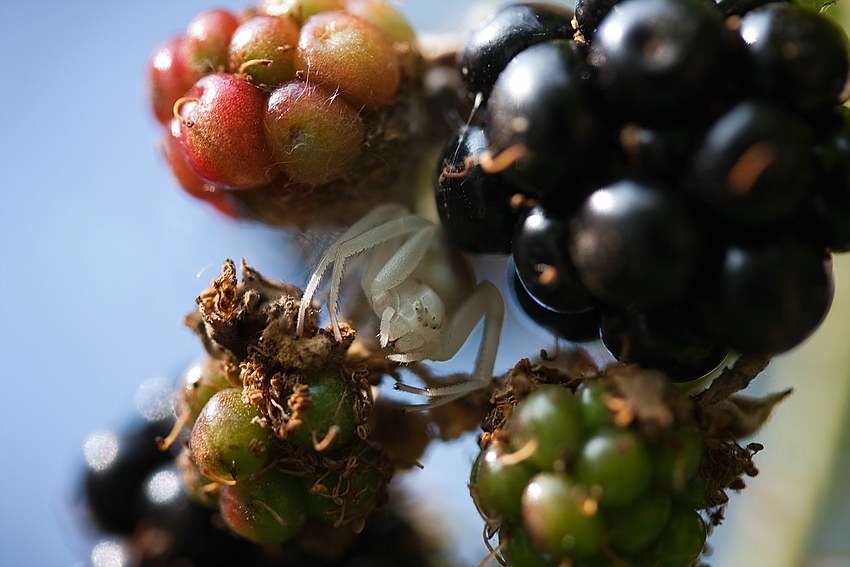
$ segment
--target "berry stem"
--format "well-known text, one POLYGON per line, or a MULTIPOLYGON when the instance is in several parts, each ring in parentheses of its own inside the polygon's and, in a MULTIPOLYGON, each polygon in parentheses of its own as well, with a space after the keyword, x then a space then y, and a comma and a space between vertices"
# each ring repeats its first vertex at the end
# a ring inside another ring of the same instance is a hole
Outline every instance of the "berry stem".
POLYGON ((539 444, 536 439, 531 439, 515 452, 501 455, 498 458, 499 463, 503 466, 510 466, 518 464, 526 460, 537 451, 539 444))
POLYGON ((336 425, 332 425, 322 440, 319 441, 317 432, 312 430, 312 438, 314 449, 318 452, 322 452, 328 448, 336 438, 340 431, 340 427, 336 425))
POLYGON ((156 442, 159 450, 162 451, 167 451, 182 431, 184 426, 188 423, 191 413, 190 409, 185 409, 177 418, 171 431, 167 437, 163 438, 157 438, 156 442))
POLYGON ((180 114, 180 110, 184 104, 192 102, 193 103, 198 103, 201 101, 197 98, 193 97, 181 97, 174 102, 173 109, 173 115, 183 124, 187 127, 190 128, 194 126, 194 121, 188 119, 184 117, 180 114))
POLYGON ((263 66, 267 67, 272 65, 275 62, 270 59, 253 59, 243 63, 239 68, 237 73, 239 78, 246 81, 246 70, 251 67, 256 66, 263 66))
POLYGON ((526 155, 527 149, 521 144, 515 144, 505 149, 497 155, 494 156, 490 150, 486 150, 479 155, 479 165, 486 173, 495 174, 503 172, 510 167, 520 159, 526 155))

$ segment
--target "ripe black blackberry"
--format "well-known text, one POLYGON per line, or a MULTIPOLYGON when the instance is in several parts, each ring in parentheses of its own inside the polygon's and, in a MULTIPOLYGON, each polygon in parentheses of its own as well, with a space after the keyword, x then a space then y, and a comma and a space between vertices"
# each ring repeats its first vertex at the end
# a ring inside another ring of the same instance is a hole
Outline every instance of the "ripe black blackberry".
MULTIPOLYGON (((847 249, 850 202, 850 156, 844 150, 844 114, 836 110, 849 69, 847 36, 827 16, 792 4, 722 3, 715 6, 694 0, 626 0, 619 2, 581 2, 575 20, 578 41, 546 40, 523 49, 505 65, 483 107, 487 148, 469 162, 514 181, 539 207, 526 219, 554 218, 562 228, 535 236, 520 223, 515 230, 513 258, 525 291, 543 307, 572 313, 599 304, 606 313, 632 313, 634 320, 656 319, 658 310, 679 313, 671 325, 700 344, 707 359, 684 372, 644 352, 636 335, 634 350, 617 343, 624 317, 608 315, 607 343, 620 359, 665 367, 679 380, 699 377, 701 368, 710 369, 730 347, 744 354, 778 353, 796 347, 815 329, 829 305, 830 271, 812 268, 811 285, 787 288, 768 301, 808 301, 809 306, 788 314, 781 333, 769 319, 771 308, 749 316, 746 332, 719 312, 705 306, 709 297, 748 302, 721 273, 724 260, 742 249, 777 246, 791 254, 778 262, 795 262, 787 241, 802 241, 813 247, 808 264, 821 266, 813 257, 847 249), (589 294, 578 306, 570 281, 589 294), (729 14, 744 15, 739 26, 722 23, 729 14)), ((497 46, 505 39, 490 35, 488 45, 497 46)), ((779 274, 758 276, 762 286, 779 274)))
POLYGON ((553 215, 542 207, 538 206, 528 212, 517 226, 512 248, 518 278, 527 292, 544 307, 553 311, 564 313, 580 313, 589 311, 598 306, 598 302, 580 279, 578 272, 568 252, 570 236, 569 219, 553 215))
POLYGON ((698 121, 700 114, 693 109, 711 102, 722 85, 721 77, 728 53, 727 31, 719 14, 706 3, 699 0, 623 0, 602 19, 590 43, 588 61, 600 94, 609 104, 609 110, 627 121, 633 120, 648 126, 698 121))
POLYGON ((435 200, 442 227, 451 241, 465 251, 477 254, 507 255, 511 252, 512 231, 520 215, 520 209, 513 204, 514 197, 522 195, 520 189, 498 173, 486 173, 479 164, 469 163, 488 148, 483 126, 472 126, 461 130, 445 146, 443 159, 438 163, 435 200))
MULTIPOLYGON (((577 46, 549 40, 528 48, 506 64, 483 108, 488 146, 476 162, 513 180, 538 202, 516 227, 512 251, 517 274, 513 279, 518 302, 533 318, 554 331, 556 311, 574 314, 595 305, 603 343, 625 367, 662 371, 668 381, 691 381, 713 371, 732 350, 746 360, 764 360, 798 346, 816 329, 829 307, 833 286, 829 255, 849 248, 850 156, 845 150, 847 116, 840 93, 848 78, 848 38, 827 16, 792 4, 739 1, 709 3, 687 0, 578 1, 575 21, 577 46), (586 124, 594 124, 594 135, 582 138, 586 124)), ((542 386, 514 409, 494 414, 470 483, 480 511, 498 529, 501 554, 513 567, 551 565, 565 559, 577 566, 652 563, 689 566, 700 554, 711 515, 701 517, 693 511, 717 505, 720 497, 705 486, 711 476, 697 474, 702 444, 684 441, 697 429, 675 428, 667 442, 652 441, 643 465, 629 464, 630 475, 606 486, 607 474, 615 476, 616 458, 605 464, 584 460, 582 443, 605 445, 605 436, 626 435, 610 426, 622 418, 610 401, 617 389, 606 380, 583 382, 579 396, 603 408, 587 415, 587 426, 560 423, 523 437, 510 432, 535 427, 520 425, 550 385, 542 386), (581 442, 559 450, 560 464, 549 466, 549 439, 571 439, 576 430, 581 442), (633 485, 645 464, 653 489, 642 496, 646 484, 633 485), (585 429, 601 433, 592 443, 585 429)))
POLYGON ((495 12, 477 26, 475 30, 467 39, 463 48, 459 51, 457 65, 460 72, 462 85, 472 97, 481 94, 484 99, 488 97, 497 78, 511 59, 521 51, 534 44, 553 39, 566 39, 572 36, 571 20, 573 16, 572 11, 560 5, 539 3, 507 5, 495 12))

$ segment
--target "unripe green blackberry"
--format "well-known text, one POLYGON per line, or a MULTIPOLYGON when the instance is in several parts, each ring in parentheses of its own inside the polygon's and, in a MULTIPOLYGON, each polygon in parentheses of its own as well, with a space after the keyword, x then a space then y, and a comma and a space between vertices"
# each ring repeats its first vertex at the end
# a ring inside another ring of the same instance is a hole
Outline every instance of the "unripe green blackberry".
POLYGON ((203 475, 192 459, 191 452, 188 448, 184 448, 175 459, 175 463, 180 473, 184 490, 192 501, 206 508, 214 509, 218 509, 222 489, 224 485, 213 480, 203 475))
POLYGON ((351 442, 356 435, 357 421, 354 414, 355 392, 350 381, 341 375, 341 368, 330 366, 322 369, 307 372, 304 385, 298 385, 298 391, 290 398, 289 407, 293 419, 286 438, 291 444, 311 450, 335 450, 351 442))
POLYGON ((378 463, 379 455, 369 451, 355 458, 352 466, 340 471, 332 471, 309 484, 305 502, 307 512, 310 516, 324 520, 336 526, 365 518, 385 496, 386 480, 374 465, 378 463))
POLYGON ((471 475, 470 488, 473 493, 473 498, 483 514, 494 519, 504 516, 517 523, 521 519, 520 497, 531 478, 539 470, 528 462, 510 462, 503 458, 512 454, 512 447, 503 443, 495 442, 481 452, 471 475))
POLYGON ((535 476, 526 487, 522 497, 522 507, 523 525, 530 539, 538 550, 558 560, 574 557, 587 557, 596 552, 602 543, 606 528, 606 524, 587 487, 577 483, 566 476, 554 473, 542 472, 535 476))
POLYGON ((225 389, 233 388, 235 386, 228 379, 226 370, 221 361, 209 357, 205 357, 191 365, 183 374, 178 384, 176 394, 177 398, 178 414, 188 413, 187 425, 192 426, 204 407, 215 394, 225 389))
POLYGON ((545 386, 536 390, 516 406, 507 428, 511 446, 518 450, 528 445, 535 447, 528 461, 541 469, 555 470, 563 469, 566 463, 578 450, 585 435, 585 428, 581 415, 580 402, 570 391, 558 386, 545 386))
POLYGON ((599 430, 589 438, 582 448, 575 462, 574 473, 578 481, 600 489, 599 505, 618 507, 631 503, 643 493, 649 485, 652 473, 652 462, 646 444, 636 432, 622 428, 608 427, 599 430))
POLYGON ((674 506, 666 528, 659 538, 653 549, 659 567, 688 567, 695 561, 702 551, 707 535, 706 523, 697 512, 688 507, 674 506))
POLYGON ((495 406, 485 422, 481 451, 470 476, 470 492, 479 510, 498 534, 501 554, 509 567, 544 567, 567 563, 576 567, 610 567, 617 565, 688 567, 698 557, 705 541, 706 523, 699 511, 714 519, 724 488, 741 484, 722 472, 716 479, 707 464, 699 471, 700 464, 714 462, 715 467, 753 470, 749 449, 737 448, 741 459, 722 464, 725 457, 715 452, 706 458, 702 432, 697 428, 693 403, 662 373, 626 366, 614 367, 603 373, 579 356, 569 372, 520 362, 491 396, 495 406), (538 461, 540 448, 552 446, 565 439, 571 439, 570 448, 555 449, 560 458, 538 461))
POLYGON ((582 418, 589 430, 594 430, 604 426, 611 425, 611 413, 605 404, 605 399, 607 395, 606 383, 601 379, 583 381, 575 393, 579 397, 581 404, 582 418))
POLYGON ((624 553, 637 553, 657 540, 664 530, 670 516, 673 503, 671 496, 667 493, 662 492, 648 491, 627 506, 618 509, 608 514, 609 522, 612 532, 610 543, 613 548, 624 553))
POLYGON ((244 479, 262 469, 268 461, 269 441, 267 432, 259 422, 262 416, 258 408, 242 401, 241 391, 230 388, 216 393, 208 402, 200 413, 192 429, 190 440, 190 446, 192 457, 202 474, 212 479, 227 483, 244 479))
POLYGON ((500 530, 499 535, 499 542, 502 547, 502 555, 511 567, 551 567, 555 564, 538 551, 529 540, 525 531, 521 528, 513 528, 509 533, 507 529, 500 530))

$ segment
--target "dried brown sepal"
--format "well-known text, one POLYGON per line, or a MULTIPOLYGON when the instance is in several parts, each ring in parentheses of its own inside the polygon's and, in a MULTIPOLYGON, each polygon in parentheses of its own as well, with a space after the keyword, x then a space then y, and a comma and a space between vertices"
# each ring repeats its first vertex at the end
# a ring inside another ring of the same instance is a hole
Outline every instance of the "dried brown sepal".
POLYGON ((239 365, 249 359, 249 354, 256 352, 265 360, 279 364, 283 370, 319 368, 344 359, 346 351, 354 340, 355 332, 351 327, 341 324, 343 340, 337 343, 329 329, 318 329, 316 312, 309 312, 303 337, 296 336, 295 331, 299 304, 302 293, 298 287, 268 279, 242 261, 242 282, 237 282, 234 262, 228 259, 224 264, 223 271, 197 299, 198 309, 186 317, 186 324, 197 332, 210 355, 219 359, 227 352, 239 365))
POLYGON ((744 389, 750 384, 752 380, 764 370, 770 362, 772 355, 741 355, 732 366, 724 369, 712 382, 709 388, 695 396, 694 400, 698 407, 704 409, 727 400, 731 396, 744 389))
MULTIPOLYGON (((384 376, 389 376, 397 380, 401 379, 398 370, 400 363, 389 360, 381 349, 377 338, 365 340, 358 336, 346 353, 348 363, 358 368, 370 385, 377 386, 384 376)), ((407 366, 412 369, 420 366, 417 362, 407 366)), ((373 315, 371 309, 369 314, 373 315)))
POLYGON ((429 409, 430 417, 439 432, 439 438, 444 441, 448 441, 459 438, 463 433, 477 431, 487 416, 489 407, 489 390, 484 389, 471 393, 457 400, 429 409))
MULTIPOLYGON (((243 400, 259 407, 264 415, 265 425, 282 441, 286 441, 292 431, 301 425, 301 413, 308 409, 310 402, 309 384, 305 383, 305 373, 298 369, 284 371, 275 359, 265 357, 258 351, 252 349, 248 359, 243 364, 243 400)), ((352 404, 356 426, 356 437, 363 441, 368 438, 369 427, 368 422, 373 403, 370 387, 365 370, 361 365, 351 368, 343 362, 336 361, 340 366, 340 371, 346 382, 346 394, 344 399, 352 404)), ((284 448, 290 447, 284 443, 284 448)))
POLYGON ((600 371, 584 349, 573 349, 561 352, 557 358, 558 366, 534 364, 528 359, 522 359, 502 378, 498 381, 490 400, 492 408, 482 424, 483 431, 488 434, 493 434, 509 418, 514 406, 531 392, 541 386, 548 384, 559 384, 569 388, 573 391, 588 377, 596 377, 600 371))
POLYGON ((794 389, 788 389, 760 398, 739 395, 734 395, 724 401, 705 408, 702 420, 711 429, 706 432, 720 439, 742 440, 751 437, 757 433, 766 425, 779 403, 783 401, 792 393, 794 389))
MULTIPOLYGON (((656 436, 659 432, 674 425, 693 425, 693 408, 689 399, 676 388, 661 371, 641 368, 635 365, 614 366, 607 371, 608 380, 613 389, 612 396, 607 402, 610 410, 616 399, 620 400, 618 412, 631 413, 644 434, 651 438, 656 436)), ((616 425, 629 425, 624 420, 616 425)))
POLYGON ((721 508, 712 511, 711 517, 714 525, 719 525, 723 518, 722 507, 728 502, 728 496, 726 490, 740 491, 746 487, 744 476, 753 477, 757 476, 759 472, 753 461, 753 456, 764 448, 761 444, 753 443, 743 446, 734 441, 720 442, 716 441, 710 445, 706 446, 703 464, 699 473, 711 480, 714 488, 707 504, 707 508, 721 508))
MULTIPOLYGON (((456 400, 429 408, 427 414, 436 430, 436 434, 443 442, 459 438, 463 433, 477 431, 491 409, 490 399, 495 387, 491 385, 470 393, 456 400)), ((411 364, 405 367, 414 374, 429 388, 433 388, 460 383, 472 379, 468 373, 458 373, 442 376, 436 376, 423 364, 411 364)), ((410 412, 410 405, 404 410, 410 412)), ((401 379, 396 375, 396 380, 401 379)))

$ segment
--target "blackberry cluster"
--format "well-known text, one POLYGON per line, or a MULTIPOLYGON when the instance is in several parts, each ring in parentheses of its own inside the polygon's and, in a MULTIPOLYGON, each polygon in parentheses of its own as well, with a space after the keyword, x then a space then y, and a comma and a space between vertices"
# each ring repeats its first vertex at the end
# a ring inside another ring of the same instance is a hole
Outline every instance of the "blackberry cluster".
POLYGON ((304 337, 295 337, 295 321, 301 293, 296 287, 268 280, 243 264, 243 282, 237 282, 233 262, 227 262, 222 273, 198 299, 198 309, 187 318, 207 348, 209 357, 191 368, 177 389, 180 424, 191 430, 180 462, 185 486, 198 503, 217 510, 231 531, 255 543, 279 543, 301 536, 310 518, 351 531, 360 531, 369 512, 386 504, 386 486, 394 471, 389 455, 370 437, 369 418, 373 404, 366 379, 368 372, 348 364, 344 357, 355 335, 346 327, 344 340, 338 344, 329 331, 317 329, 315 319, 309 320, 304 337))
POLYGON ((301 293, 296 287, 267 279, 243 263, 243 282, 237 282, 234 263, 226 262, 223 272, 197 300, 198 306, 185 320, 198 334, 208 353, 183 373, 174 391, 177 417, 149 422, 125 435, 96 436, 85 448, 90 466, 85 478, 84 497, 91 521, 106 536, 91 553, 122 553, 129 564, 152 567, 170 565, 251 565, 272 567, 383 564, 425 565, 424 544, 387 506, 387 485, 396 470, 413 466, 431 440, 430 423, 420 414, 403 415, 397 402, 372 400, 368 365, 346 356, 355 332, 345 325, 341 344, 330 331, 318 329, 315 316, 308 319, 304 335, 295 337, 295 324, 301 293), (391 545, 381 540, 390 535, 398 537, 391 545))
MULTIPOLYGON (((252 567, 352 567, 360 565, 401 564, 419 566, 426 565, 422 544, 411 527, 394 515, 370 518, 354 541, 315 525, 304 527, 301 539, 277 545, 258 545, 236 535, 222 520, 221 514, 208 505, 214 493, 187 491, 182 482, 187 471, 186 454, 160 451, 156 438, 166 436, 173 426, 174 418, 170 418, 135 423, 124 432, 93 434, 86 442, 87 467, 82 488, 82 495, 89 522, 96 532, 88 565, 131 565, 139 567, 164 567, 178 565, 201 567, 230 567, 237 564, 252 567), (328 546, 328 541, 340 543, 328 546)), ((197 366, 188 373, 197 375, 197 366)), ((211 376, 205 371, 203 381, 211 376)))
POLYGON ((618 360, 664 370, 673 381, 690 381, 715 369, 731 350, 748 355, 773 355, 796 347, 816 329, 829 309, 833 292, 831 253, 850 251, 850 114, 843 105, 849 65, 847 36, 828 16, 793 3, 690 0, 578 0, 575 14, 559 6, 534 3, 505 6, 479 25, 457 57, 463 86, 479 110, 447 146, 438 170, 436 200, 444 229, 459 247, 476 254, 513 254, 519 300, 541 323, 574 340, 600 338, 618 360))
POLYGON ((345 523, 360 522, 385 496, 386 478, 380 470, 380 454, 362 446, 341 458, 341 451, 350 447, 355 438, 354 392, 337 367, 311 373, 291 397, 286 410, 290 417, 290 431, 283 431, 284 440, 270 430, 260 408, 242 400, 241 381, 237 389, 227 383, 226 372, 217 361, 209 360, 190 370, 191 381, 182 388, 191 405, 203 405, 196 418, 189 417, 191 432, 187 448, 177 457, 188 493, 198 503, 220 511, 222 519, 233 532, 255 543, 279 543, 301 535, 309 515, 339 527, 345 523), (206 393, 220 387, 208 400, 206 393))
POLYGON ((149 69, 150 100, 153 112, 164 129, 162 149, 177 181, 189 194, 207 201, 231 216, 256 218, 271 224, 305 226, 318 223, 351 222, 376 204, 399 194, 402 184, 392 183, 409 160, 402 151, 414 137, 417 67, 419 60, 414 32, 399 13, 387 3, 374 0, 298 0, 267 0, 259 7, 237 15, 219 8, 199 14, 182 34, 165 42, 154 52, 149 69))
POLYGON ((527 360, 511 371, 493 397, 495 407, 485 422, 480 451, 470 474, 470 492, 487 526, 487 539, 498 537, 498 546, 490 548, 502 564, 512 567, 553 567, 558 564, 579 567, 638 566, 655 567, 688 567, 697 564, 711 527, 719 522, 726 487, 742 488, 740 474, 756 474, 748 452, 733 450, 739 459, 718 464, 733 446, 704 431, 695 417, 700 412, 657 371, 635 370, 634 366, 617 368, 605 374, 583 370, 587 378, 570 378, 556 369, 530 366, 527 360), (639 381, 642 388, 655 388, 655 394, 640 393, 641 399, 630 397, 629 388, 639 381), (664 399, 664 409, 649 409, 648 398, 664 399))
POLYGON ((109 554, 124 558, 114 563, 147 566, 169 565, 181 560, 197 565, 229 565, 245 556, 247 564, 263 565, 251 561, 252 551, 247 542, 213 527, 212 512, 193 503, 180 486, 180 475, 172 454, 158 450, 155 438, 167 435, 173 424, 173 418, 135 424, 125 432, 93 435, 86 441, 86 453, 89 458, 83 486, 84 501, 90 521, 99 532, 92 550, 92 564, 99 564, 97 556, 109 554))

